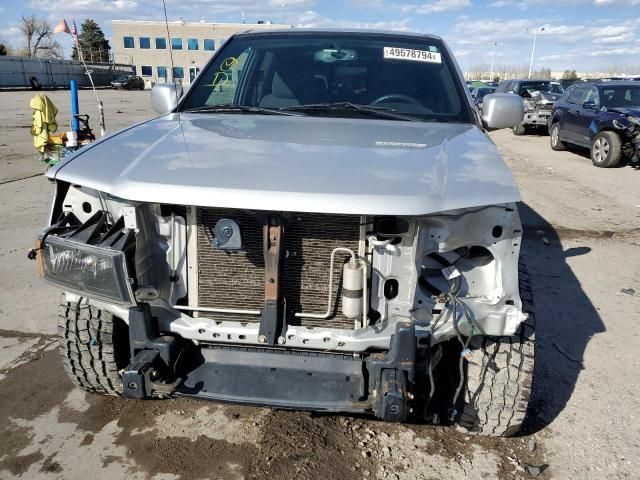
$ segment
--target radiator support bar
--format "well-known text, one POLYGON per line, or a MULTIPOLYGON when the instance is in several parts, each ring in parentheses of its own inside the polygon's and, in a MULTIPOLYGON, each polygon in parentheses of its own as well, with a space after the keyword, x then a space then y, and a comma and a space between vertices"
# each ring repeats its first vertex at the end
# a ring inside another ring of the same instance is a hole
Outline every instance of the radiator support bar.
POLYGON ((265 279, 264 302, 261 314, 259 333, 259 342, 273 346, 279 343, 284 343, 284 335, 286 331, 286 321, 284 313, 284 308, 280 286, 282 250, 284 231, 281 217, 273 215, 268 217, 263 227, 263 250, 265 269, 265 279))

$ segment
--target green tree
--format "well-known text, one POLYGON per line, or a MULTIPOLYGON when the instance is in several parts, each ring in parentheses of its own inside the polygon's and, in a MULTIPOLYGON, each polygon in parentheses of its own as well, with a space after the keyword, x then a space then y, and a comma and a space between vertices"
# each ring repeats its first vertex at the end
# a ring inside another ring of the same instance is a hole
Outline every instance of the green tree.
MULTIPOLYGON (((108 41, 105 37, 103 32, 97 23, 91 19, 86 19, 81 26, 81 30, 78 36, 78 40, 81 48, 83 57, 86 62, 109 62, 109 52, 111 48, 108 41)), ((72 59, 79 60, 77 48, 74 44, 72 54, 72 59)))
POLYGON ((8 50, 4 43, 0 43, 0 56, 4 56, 8 55, 8 50))
POLYGON ((577 80, 578 78, 578 76, 575 70, 565 70, 562 76, 562 79, 567 80, 577 80))

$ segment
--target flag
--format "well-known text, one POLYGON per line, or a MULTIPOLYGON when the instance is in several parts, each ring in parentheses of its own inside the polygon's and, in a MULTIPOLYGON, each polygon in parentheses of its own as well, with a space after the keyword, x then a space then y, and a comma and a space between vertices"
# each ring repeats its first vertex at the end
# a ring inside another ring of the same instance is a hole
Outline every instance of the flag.
POLYGON ((74 18, 72 21, 72 28, 71 32, 70 32, 73 38, 77 41, 77 30, 75 20, 74 18))
POLYGON ((71 32, 65 18, 58 23, 54 29, 53 33, 55 34, 60 33, 66 33, 71 34, 71 32))

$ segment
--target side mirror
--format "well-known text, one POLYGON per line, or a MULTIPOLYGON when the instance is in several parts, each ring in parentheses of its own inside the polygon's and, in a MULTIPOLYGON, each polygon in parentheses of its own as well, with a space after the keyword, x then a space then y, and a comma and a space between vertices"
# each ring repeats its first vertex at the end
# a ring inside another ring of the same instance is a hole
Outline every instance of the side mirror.
POLYGON ((183 93, 182 85, 171 83, 167 83, 165 84, 155 85, 151 91, 151 101, 153 109, 159 114, 163 115, 173 111, 176 107, 179 100, 183 93))
POLYGON ((521 123, 524 117, 524 104, 521 96, 510 94, 488 94, 483 98, 482 113, 482 118, 485 128, 494 129, 511 128, 521 123))
POLYGON ((586 101, 584 103, 583 101, 582 108, 585 109, 591 109, 595 110, 597 107, 594 101, 586 101))

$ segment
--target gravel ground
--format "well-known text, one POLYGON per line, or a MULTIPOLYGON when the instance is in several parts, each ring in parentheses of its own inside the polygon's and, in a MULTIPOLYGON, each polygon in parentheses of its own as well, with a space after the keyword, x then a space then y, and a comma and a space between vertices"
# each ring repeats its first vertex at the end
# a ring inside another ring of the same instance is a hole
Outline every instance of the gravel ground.
MULTIPOLYGON (((532 416, 525 435, 510 439, 477 438, 444 427, 388 424, 365 418, 277 411, 188 400, 140 401, 91 396, 73 388, 63 372, 55 347, 55 318, 58 292, 40 282, 25 253, 46 221, 52 185, 39 174, 44 170, 34 156, 29 130, 31 92, 1 92, 0 187, 0 272, 5 280, 0 300, 0 478, 152 478, 399 479, 607 479, 640 478, 639 360, 634 342, 640 340, 636 324, 640 314, 640 172, 638 168, 595 169, 584 151, 551 152, 546 136, 515 137, 508 129, 491 134, 512 169, 524 197, 520 206, 525 228, 523 253, 531 278, 537 311, 538 343, 532 416)), ((149 92, 103 92, 109 132, 150 116, 149 92)), ((54 92, 50 95, 60 109, 59 125, 68 123, 68 92, 54 92)), ((82 91, 79 100, 93 118, 97 118, 90 92, 82 91)))

